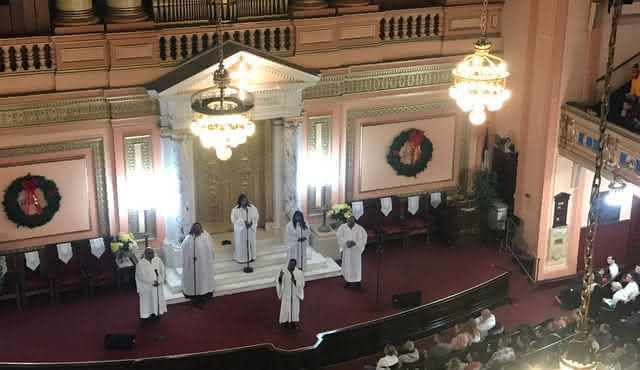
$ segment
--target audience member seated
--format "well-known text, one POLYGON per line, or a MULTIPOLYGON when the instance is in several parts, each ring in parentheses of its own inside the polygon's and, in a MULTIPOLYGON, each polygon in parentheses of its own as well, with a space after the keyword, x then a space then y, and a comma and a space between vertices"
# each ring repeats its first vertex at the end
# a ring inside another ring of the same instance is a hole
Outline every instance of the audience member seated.
POLYGON ((612 298, 603 298, 603 302, 608 306, 614 309, 618 301, 629 302, 637 296, 639 292, 639 288, 637 283, 633 279, 632 275, 628 273, 624 276, 623 280, 626 284, 624 288, 622 288, 622 284, 617 282, 612 283, 612 288, 615 292, 612 298))
POLYGON ((464 363, 456 357, 454 357, 449 360, 447 364, 447 370, 464 370, 465 366, 465 363, 464 363))
POLYGON ((380 359, 379 360, 376 367, 376 370, 385 370, 398 369, 400 365, 399 364, 398 354, 395 346, 391 345, 386 345, 384 351, 385 356, 380 359))
MULTIPOLYGON (((581 298, 581 294, 583 287, 583 277, 577 277, 569 286, 569 287, 561 291, 559 295, 555 297, 556 302, 557 302, 562 306, 568 309, 573 309, 579 307, 580 302, 581 298)), ((592 280, 593 282, 590 287, 590 291, 592 292, 597 284, 595 277, 595 274, 592 274, 592 280)))
POLYGON ((401 366, 407 364, 416 363, 420 358, 420 354, 417 348, 415 348, 414 342, 410 341, 406 341, 400 348, 400 354, 398 357, 401 366))
POLYGON ((445 343, 441 342, 438 334, 436 334, 434 338, 436 345, 431 348, 431 354, 435 357, 443 357, 454 351, 462 350, 468 348, 472 343, 476 343, 481 341, 480 333, 477 327, 476 319, 471 318, 465 322, 460 329, 459 333, 452 339, 450 343, 445 343))
POLYGON ((470 351, 471 352, 468 352, 465 359, 466 359, 467 363, 465 367, 464 366, 464 370, 478 370, 483 368, 483 363, 479 361, 479 357, 480 357, 478 353, 470 351))
POLYGON ((526 353, 530 351, 531 347, 531 339, 528 334, 529 333, 524 333, 520 332, 516 337, 515 344, 514 342, 513 347, 515 351, 518 355, 526 353))
POLYGON ((477 329, 478 329, 482 338, 488 337, 490 330, 496 326, 496 320, 494 316, 489 309, 484 309, 481 313, 480 317, 476 318, 477 329))
POLYGON ((613 337, 611 331, 610 325, 605 323, 601 323, 599 327, 594 335, 594 336, 598 343, 601 348, 606 347, 613 343, 613 337))
POLYGON ((597 277, 597 281, 601 284, 605 284, 615 279, 619 272, 619 268, 615 260, 615 256, 608 256, 606 261, 608 266, 606 269, 603 268, 598 271, 597 277))
POLYGON ((538 328, 535 332, 535 336, 536 338, 532 345, 535 349, 539 349, 547 346, 560 340, 561 340, 561 336, 555 333, 556 327, 554 321, 550 321, 550 323, 546 326, 542 328, 538 328))
POLYGON ((487 367, 492 367, 496 365, 503 365, 510 362, 515 361, 516 357, 514 349, 508 345, 507 338, 501 337, 498 342, 498 348, 493 354, 490 359, 487 363, 487 367))
POLYGON ((640 265, 636 265, 634 270, 633 277, 634 281, 638 284, 640 284, 640 265))

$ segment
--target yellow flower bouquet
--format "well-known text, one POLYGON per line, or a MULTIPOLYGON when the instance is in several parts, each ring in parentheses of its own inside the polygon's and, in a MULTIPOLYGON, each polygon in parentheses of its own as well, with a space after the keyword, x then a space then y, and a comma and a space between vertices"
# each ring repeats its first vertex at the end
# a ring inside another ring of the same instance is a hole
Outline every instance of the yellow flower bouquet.
POLYGON ((119 233, 110 244, 110 248, 115 255, 118 260, 121 261, 128 257, 130 259, 135 259, 135 252, 138 248, 137 243, 132 233, 119 233))
POLYGON ((329 211, 327 215, 335 220, 340 224, 345 223, 348 218, 353 215, 353 211, 351 207, 348 203, 341 203, 337 204, 334 204, 329 211))

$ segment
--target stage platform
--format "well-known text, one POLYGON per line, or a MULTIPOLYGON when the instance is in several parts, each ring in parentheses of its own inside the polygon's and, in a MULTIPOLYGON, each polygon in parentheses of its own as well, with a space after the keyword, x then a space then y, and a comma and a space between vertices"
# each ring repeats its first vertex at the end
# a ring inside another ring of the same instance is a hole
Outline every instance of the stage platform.
MULTIPOLYGON (((222 240, 228 240, 233 241, 233 232, 212 235, 215 242, 215 296, 221 296, 256 290, 274 286, 275 278, 280 268, 287 263, 287 257, 286 248, 283 243, 280 229, 269 232, 259 230, 257 236, 257 259, 250 264, 254 269, 253 273, 246 273, 242 271, 246 264, 240 264, 232 260, 234 249, 233 245, 221 246, 222 240)), ((342 274, 340 266, 330 257, 325 257, 309 246, 307 253, 307 267, 305 271, 305 280, 309 281, 338 276, 342 274)), ((182 268, 169 268, 167 270, 167 283, 165 287, 165 296, 169 305, 186 301, 182 293, 182 268)))

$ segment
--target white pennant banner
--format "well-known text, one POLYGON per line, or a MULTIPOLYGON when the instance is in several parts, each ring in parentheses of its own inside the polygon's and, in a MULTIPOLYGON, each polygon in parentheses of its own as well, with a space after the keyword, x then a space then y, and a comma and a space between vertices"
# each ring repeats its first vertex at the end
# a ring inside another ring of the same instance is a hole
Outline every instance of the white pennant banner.
POLYGON ((408 211, 413 215, 415 215, 419 209, 419 196, 412 196, 408 198, 408 211))
POLYGON ((37 269, 40 263, 40 260, 38 251, 32 251, 24 254, 25 258, 25 262, 27 267, 34 271, 37 269))
POLYGON ((101 238, 90 239, 90 246, 91 252, 95 257, 99 259, 103 254, 105 251, 105 245, 104 240, 105 239, 101 238))
POLYGON ((352 207, 353 215, 357 221, 363 214, 364 213, 363 202, 361 201, 354 201, 356 202, 352 202, 352 207))
POLYGON ((71 243, 60 243, 62 244, 57 244, 58 257, 60 260, 66 264, 73 257, 73 253, 71 245, 71 243))
POLYGON ((441 203, 441 193, 439 192, 437 193, 431 193, 430 196, 430 203, 433 208, 437 208, 441 203))
POLYGON ((386 197, 384 198, 380 198, 381 206, 381 212, 386 216, 390 215, 389 214, 392 210, 392 201, 390 197, 386 197))

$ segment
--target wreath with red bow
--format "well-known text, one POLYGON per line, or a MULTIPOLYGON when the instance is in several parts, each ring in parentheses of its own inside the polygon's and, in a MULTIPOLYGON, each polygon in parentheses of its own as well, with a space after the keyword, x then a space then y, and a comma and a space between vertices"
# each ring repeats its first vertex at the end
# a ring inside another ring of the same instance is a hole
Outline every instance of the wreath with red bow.
POLYGON ((425 136, 424 131, 416 129, 409 129, 402 132, 395 137, 387 153, 387 163, 395 170, 398 175, 409 177, 416 177, 420 172, 424 171, 427 167, 428 162, 432 159, 433 149, 433 143, 425 136))
POLYGON ((5 213, 10 220, 19 226, 25 226, 31 228, 38 227, 50 222, 60 207, 61 196, 57 186, 53 181, 49 180, 42 176, 34 176, 29 174, 13 181, 5 191, 3 203, 5 213))

